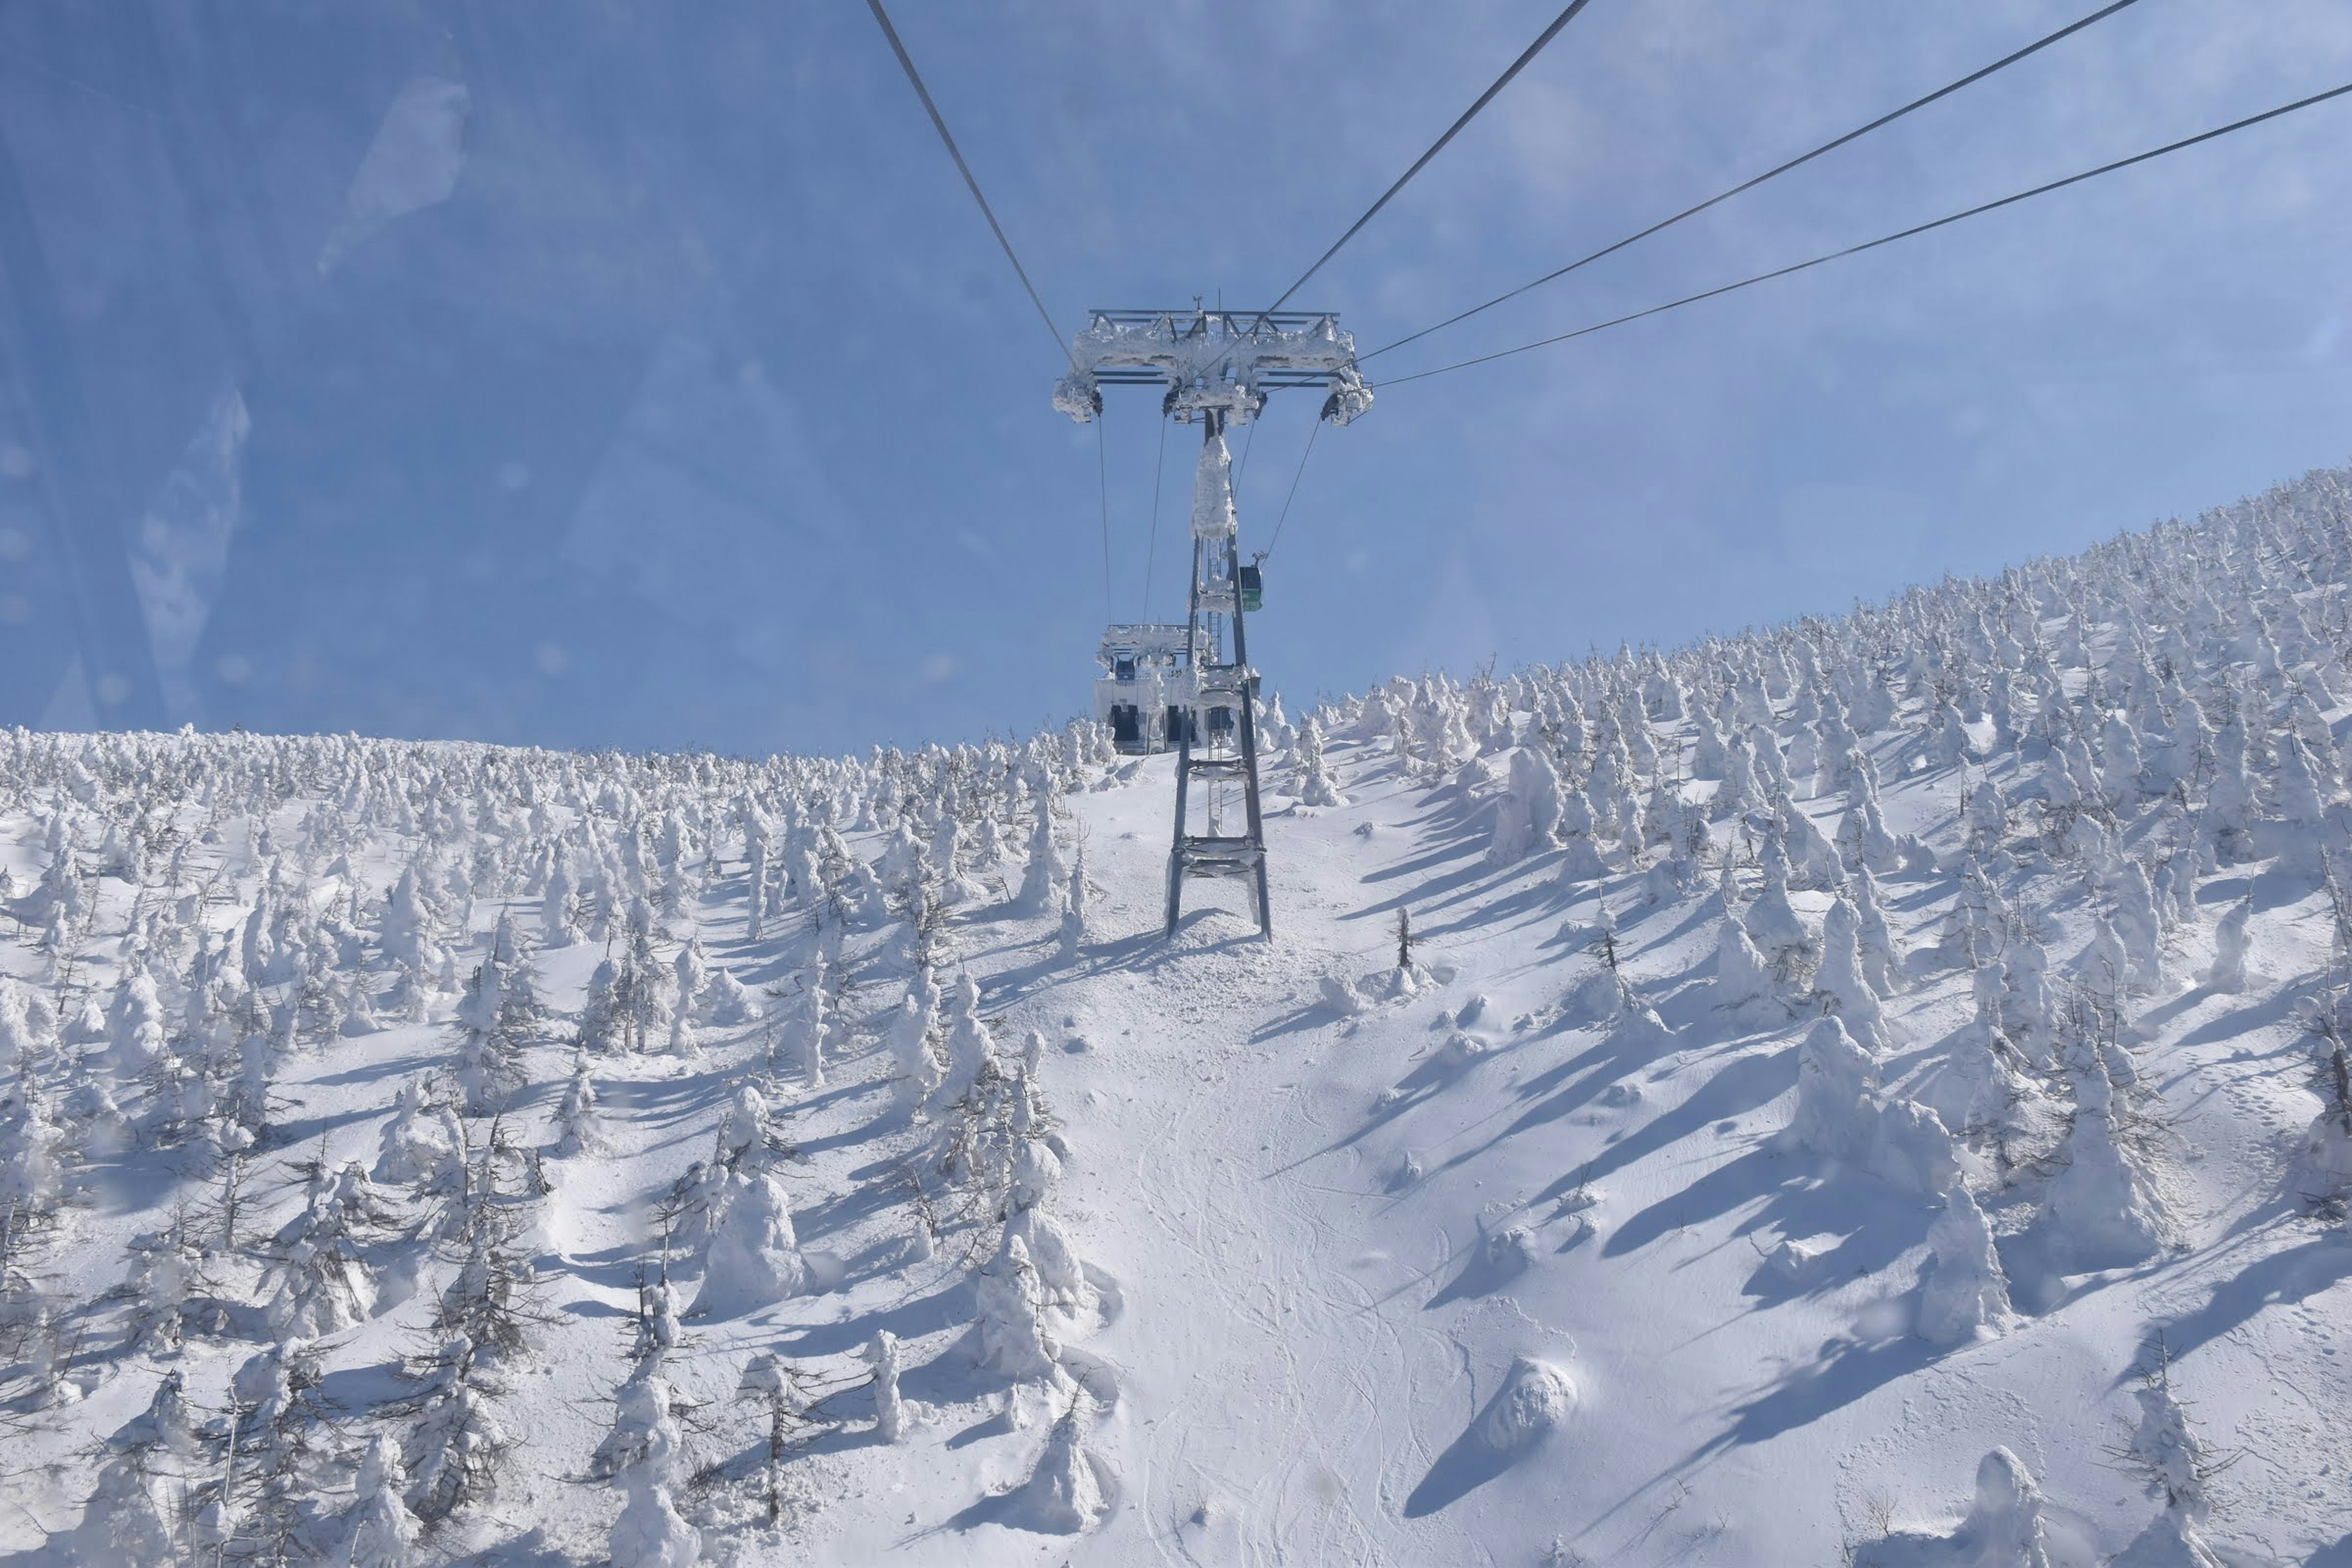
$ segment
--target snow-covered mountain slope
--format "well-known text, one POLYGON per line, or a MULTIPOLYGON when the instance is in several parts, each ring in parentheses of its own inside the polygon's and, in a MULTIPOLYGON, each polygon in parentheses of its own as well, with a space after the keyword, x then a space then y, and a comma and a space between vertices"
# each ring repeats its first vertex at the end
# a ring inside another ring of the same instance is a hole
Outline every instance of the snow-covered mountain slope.
POLYGON ((1275 942, 1215 889, 1162 939, 1169 762, 1120 762, 1087 729, 1010 747, 759 763, 236 735, 0 737, 8 910, 0 1016, 6 1547, 22 1562, 1007 1563, 2176 1563, 2352 1561, 2350 1086, 2342 1085, 2352 845, 2343 731, 2352 728, 2352 519, 2343 474, 2322 474, 2222 514, 1825 623, 1496 679, 1403 681, 1269 731, 1275 942))

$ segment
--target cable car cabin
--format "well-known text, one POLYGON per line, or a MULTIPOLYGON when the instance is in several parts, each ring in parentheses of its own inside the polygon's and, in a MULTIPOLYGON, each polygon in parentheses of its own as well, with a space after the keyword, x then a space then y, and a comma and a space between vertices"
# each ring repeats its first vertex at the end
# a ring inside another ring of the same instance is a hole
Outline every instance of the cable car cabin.
MULTIPOLYGON (((1104 674, 1095 682, 1096 719, 1110 729, 1115 751, 1125 755, 1146 755, 1173 749, 1192 721, 1192 663, 1186 647, 1188 628, 1181 625, 1114 624, 1107 628, 1097 658, 1104 674)), ((1192 653, 1205 655, 1205 634, 1198 634, 1192 653)))
POLYGON ((1245 613, 1255 614, 1261 610, 1263 604, 1263 581, 1261 565, 1255 563, 1239 565, 1236 570, 1236 583, 1241 609, 1245 613))

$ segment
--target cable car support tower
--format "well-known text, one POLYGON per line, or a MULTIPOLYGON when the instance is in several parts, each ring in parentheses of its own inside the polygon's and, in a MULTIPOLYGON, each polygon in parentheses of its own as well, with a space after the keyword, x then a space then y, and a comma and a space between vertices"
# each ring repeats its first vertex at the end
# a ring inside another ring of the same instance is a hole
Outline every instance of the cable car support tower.
MULTIPOLYGON (((1248 661, 1244 615, 1260 607, 1260 568, 1241 563, 1226 429, 1256 418, 1273 390, 1318 389, 1325 393, 1320 418, 1344 426, 1369 408, 1373 398, 1357 370, 1353 341, 1330 312, 1205 310, 1196 303, 1190 310, 1097 310, 1071 345, 1072 370, 1055 387, 1054 405, 1082 425, 1100 416, 1104 385, 1160 385, 1164 417, 1202 426, 1192 506, 1192 571, 1181 657, 1185 662, 1182 699, 1169 705, 1163 738, 1177 752, 1174 824, 1167 878, 1166 930, 1176 930, 1186 877, 1246 878, 1253 881, 1258 931, 1272 934, 1253 708, 1260 679, 1248 661), (1243 821, 1228 822, 1228 788, 1240 784, 1243 821), (1191 817, 1196 779, 1204 819, 1197 832, 1191 817)), ((1137 749, 1150 750, 1148 723, 1137 749)))

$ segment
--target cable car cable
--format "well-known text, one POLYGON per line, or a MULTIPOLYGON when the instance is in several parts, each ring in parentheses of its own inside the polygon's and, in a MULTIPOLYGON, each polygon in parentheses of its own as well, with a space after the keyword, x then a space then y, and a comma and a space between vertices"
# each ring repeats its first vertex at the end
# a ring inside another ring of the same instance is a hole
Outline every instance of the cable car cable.
POLYGON ((866 0, 870 9, 940 138, 1055 344, 1057 353, 1076 367, 1076 357, 1059 332, 949 130, 880 0, 866 0))
POLYGON ((1115 620, 1115 607, 1113 600, 1107 473, 1107 438, 1104 432, 1105 419, 1099 414, 1093 422, 1097 433, 1098 485, 1101 505, 1101 532, 1103 576, 1106 604, 1106 625, 1115 620))
POLYGON ((1310 426, 1310 431, 1283 508, 1266 550, 1255 558, 1261 563, 1271 556, 1278 543, 1281 533, 1295 498, 1316 438, 1324 422, 1318 416, 1310 426))
POLYGON ((1573 0, 1448 129, 1433 143, 1328 249, 1260 314, 1259 322, 1281 307, 1349 241, 1503 89, 1590 1, 1573 0))
POLYGON ((1162 498, 1166 431, 1169 420, 1162 418, 1157 422, 1159 429, 1158 452, 1155 460, 1155 475, 1151 520, 1148 542, 1141 616, 1146 623, 1150 620, 1150 591, 1156 549, 1156 535, 1162 498))
POLYGON ((1873 239, 1655 306, 1539 340, 1379 383, 1381 390, 1520 354, 1538 348, 1575 339, 1790 275, 1908 238, 2217 139, 2351 93, 2350 82, 2198 134, 1873 239))
POLYGON ((1601 259, 1843 146, 2026 58, 2135 4, 2138 0, 2116 1, 1990 64, 1782 163, 1531 281, 1359 357, 1360 363, 1458 323, 1601 259))

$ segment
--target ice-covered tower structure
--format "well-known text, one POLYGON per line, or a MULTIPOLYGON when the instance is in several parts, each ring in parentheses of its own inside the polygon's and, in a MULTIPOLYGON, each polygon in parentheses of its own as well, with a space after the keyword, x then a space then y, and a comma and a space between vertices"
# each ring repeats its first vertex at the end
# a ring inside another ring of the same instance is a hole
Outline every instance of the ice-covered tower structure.
POLYGON ((1197 303, 1189 310, 1097 310, 1071 345, 1071 371, 1055 387, 1054 406, 1083 424, 1100 415, 1105 385, 1160 385, 1164 416, 1203 427, 1192 513, 1192 566, 1185 626, 1114 626, 1103 644, 1108 679, 1097 683, 1097 710, 1125 752, 1174 749, 1179 757, 1174 828, 1167 886, 1167 927, 1174 931, 1186 876, 1234 876, 1253 882, 1258 929, 1271 935, 1253 707, 1259 679, 1247 657, 1244 617, 1261 605, 1263 557, 1246 565, 1241 561, 1226 429, 1256 418, 1273 390, 1318 389, 1325 394, 1321 419, 1343 426, 1370 407, 1371 393, 1357 369, 1353 341, 1330 313, 1206 310, 1197 303), (1151 668, 1154 705, 1146 706, 1144 670, 1163 648, 1183 660, 1151 668), (1229 821, 1230 792, 1238 788, 1241 821, 1229 821), (1116 689, 1129 668, 1132 700, 1116 689), (1192 821, 1196 782, 1202 823, 1192 821))

